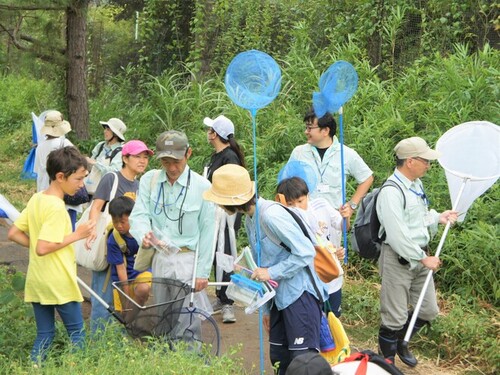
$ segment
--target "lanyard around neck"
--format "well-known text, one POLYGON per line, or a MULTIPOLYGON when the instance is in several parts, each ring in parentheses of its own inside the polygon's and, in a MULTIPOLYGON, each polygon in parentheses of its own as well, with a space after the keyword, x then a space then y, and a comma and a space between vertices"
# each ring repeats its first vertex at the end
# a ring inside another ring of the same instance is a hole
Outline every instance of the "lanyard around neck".
MULTIPOLYGON (((320 176, 320 181, 323 182, 323 176, 329 166, 330 160, 328 160, 328 161, 322 171, 317 161, 313 150, 311 149, 312 156, 319 174, 320 176)), ((324 156, 323 154, 323 158, 320 157, 321 161, 323 160, 328 150, 326 150, 324 156)), ((333 147, 333 143, 332 145, 329 147, 333 147)), ((318 153, 319 155, 319 152, 318 153)))
MULTIPOLYGON (((427 206, 429 205, 429 201, 426 195, 422 186, 420 185, 421 192, 418 192, 410 187, 409 190, 411 192, 422 199, 425 205, 427 206)), ((395 174, 394 173, 395 178, 403 184, 404 184, 402 180, 395 174)))

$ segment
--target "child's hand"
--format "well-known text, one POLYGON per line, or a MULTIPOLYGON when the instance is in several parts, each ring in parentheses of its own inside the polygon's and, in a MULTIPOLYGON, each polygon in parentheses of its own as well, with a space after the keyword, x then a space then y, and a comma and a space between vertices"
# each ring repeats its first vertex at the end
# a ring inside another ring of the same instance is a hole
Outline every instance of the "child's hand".
POLYGON ((345 249, 342 247, 340 247, 336 249, 336 255, 339 260, 339 261, 343 261, 345 256, 345 249))
POLYGON ((97 236, 96 231, 95 225, 93 229, 91 232, 88 236, 86 236, 87 238, 85 242, 85 248, 89 251, 97 236))
POLYGON ((81 224, 76 228, 75 232, 79 240, 80 239, 86 238, 88 237, 93 233, 95 233, 95 228, 96 224, 95 220, 90 220, 86 222, 81 224))

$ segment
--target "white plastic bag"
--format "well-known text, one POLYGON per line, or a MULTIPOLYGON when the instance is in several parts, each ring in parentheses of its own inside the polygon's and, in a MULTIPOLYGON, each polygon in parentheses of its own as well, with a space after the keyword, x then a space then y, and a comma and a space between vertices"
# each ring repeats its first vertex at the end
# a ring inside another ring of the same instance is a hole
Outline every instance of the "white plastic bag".
MULTIPOLYGON (((89 250, 85 246, 86 239, 84 239, 77 241, 73 244, 75 251, 77 264, 89 269, 96 271, 101 271, 106 269, 108 265, 107 258, 107 229, 108 225, 111 221, 111 216, 108 211, 109 203, 108 201, 104 211, 100 213, 99 218, 96 223, 96 237, 89 250)), ((82 223, 88 221, 92 205, 92 203, 84 212, 76 224, 76 228, 82 223)), ((113 172, 114 176, 114 180, 110 195, 110 201, 115 197, 119 179, 117 173, 113 172)))
MULTIPOLYGON (((77 264, 89 269, 96 271, 100 271, 105 270, 108 265, 107 258, 106 244, 107 240, 107 227, 111 220, 111 218, 106 209, 100 216, 96 224, 96 237, 89 251, 85 246, 86 239, 79 240, 73 244, 75 251, 77 264)), ((88 221, 91 208, 90 205, 84 212, 76 224, 77 226, 84 222, 88 221)))

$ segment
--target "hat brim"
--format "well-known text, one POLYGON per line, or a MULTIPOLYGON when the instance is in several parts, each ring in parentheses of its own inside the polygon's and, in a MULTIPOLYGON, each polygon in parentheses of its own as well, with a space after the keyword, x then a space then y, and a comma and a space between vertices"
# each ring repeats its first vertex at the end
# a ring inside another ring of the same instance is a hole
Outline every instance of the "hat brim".
POLYGON ((154 155, 154 152, 151 150, 146 148, 146 149, 133 150, 135 151, 133 153, 129 153, 122 156, 134 155, 132 156, 135 156, 141 154, 143 152, 147 152, 150 156, 154 155))
POLYGON ((41 134, 48 135, 55 137, 59 137, 64 135, 68 133, 72 130, 71 127, 70 123, 67 121, 63 120, 61 124, 59 126, 55 127, 45 126, 44 124, 40 130, 41 134))
POLYGON ((208 127, 213 127, 213 125, 215 121, 209 118, 210 117, 205 117, 203 121, 204 125, 208 127))
POLYGON ((111 131, 122 141, 125 141, 125 138, 122 132, 119 131, 114 125, 104 121, 100 121, 100 123, 104 128, 104 126, 108 126, 111 131))
POLYGON ((255 194, 255 185, 254 181, 251 181, 251 188, 249 192, 238 196, 222 196, 217 194, 213 192, 213 187, 203 193, 203 197, 205 200, 213 202, 219 205, 228 206, 237 206, 242 205, 246 203, 251 200, 251 199, 255 194))
POLYGON ((435 150, 430 149, 425 152, 422 154, 418 156, 420 157, 429 160, 434 160, 438 159, 441 155, 441 153, 435 150))
POLYGON ((168 158, 172 158, 178 160, 183 160, 186 155, 187 148, 186 150, 168 151, 163 151, 159 153, 156 155, 156 159, 160 159, 168 157, 168 158))

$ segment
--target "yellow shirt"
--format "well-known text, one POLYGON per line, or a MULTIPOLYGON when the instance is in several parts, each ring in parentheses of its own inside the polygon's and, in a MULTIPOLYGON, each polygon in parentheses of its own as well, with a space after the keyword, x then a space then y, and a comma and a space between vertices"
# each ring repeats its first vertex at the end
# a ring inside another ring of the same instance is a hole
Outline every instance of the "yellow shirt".
POLYGON ((65 207, 63 200, 55 196, 45 194, 41 192, 33 195, 28 204, 14 224, 19 229, 27 234, 30 238, 29 251, 29 261, 25 289, 25 302, 36 302, 46 305, 59 305, 74 301, 81 302, 83 299, 76 280, 76 263, 74 250, 72 244, 49 254, 42 256, 36 255, 36 246, 39 239, 49 242, 61 243, 66 235, 70 234, 72 230, 70 219, 65 207))

